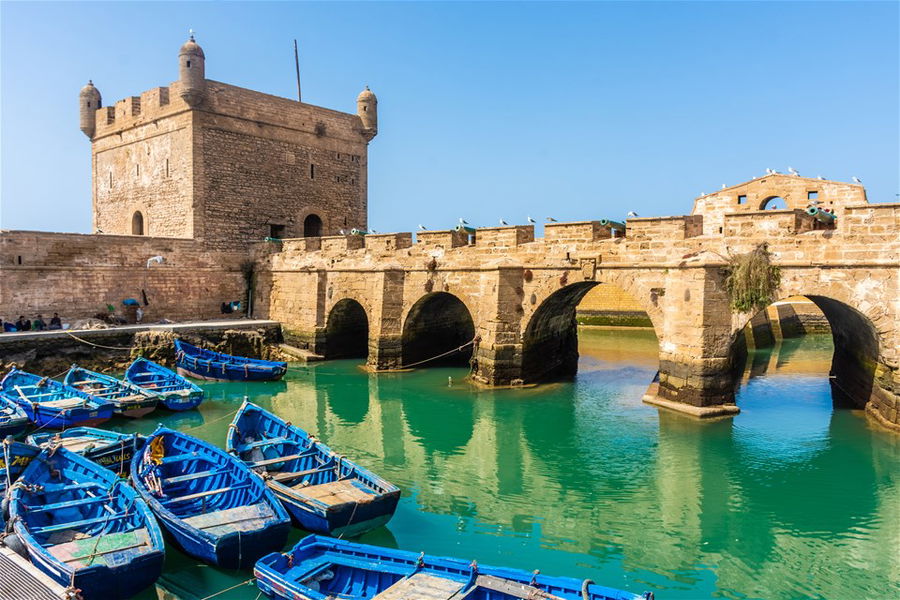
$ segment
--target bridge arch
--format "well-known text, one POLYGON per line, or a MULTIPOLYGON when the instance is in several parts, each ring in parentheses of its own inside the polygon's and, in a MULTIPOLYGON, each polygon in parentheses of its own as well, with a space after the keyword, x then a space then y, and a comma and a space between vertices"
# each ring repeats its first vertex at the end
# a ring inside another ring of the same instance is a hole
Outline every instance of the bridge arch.
MULTIPOLYGON (((421 297, 410 307, 403 321, 401 340, 401 351, 402 365, 407 366, 448 352, 472 341, 475 336, 475 325, 472 313, 464 301, 454 294, 442 291, 429 293, 421 297)), ((427 366, 446 365, 466 365, 471 357, 473 349, 471 345, 444 358, 429 362, 427 366)))
MULTIPOLYGON (((879 321, 885 314, 865 301, 859 303, 852 290, 833 286, 828 290, 813 289, 799 294, 799 289, 789 285, 785 297, 804 296, 816 305, 827 321, 831 332, 834 348, 830 373, 832 385, 840 391, 843 400, 849 401, 853 406, 873 411, 882 417, 885 412, 889 415, 896 410, 895 401, 878 384, 876 380, 880 369, 887 372, 885 351, 890 345, 879 330, 879 321), (869 308, 866 312, 859 308, 869 308)), ((767 308, 752 315, 740 314, 734 321, 731 350, 733 358, 739 358, 745 347, 740 337, 744 332, 744 327, 757 322, 767 308)))
POLYGON ((324 356, 328 359, 351 358, 367 358, 369 350, 369 318, 366 310, 360 302, 352 298, 343 298, 334 303, 327 316, 325 330, 325 347, 324 356))
MULTIPOLYGON (((548 294, 537 306, 530 316, 526 316, 527 323, 522 334, 522 380, 527 383, 570 378, 578 372, 578 324, 575 311, 584 297, 601 282, 592 280, 568 284, 548 294)), ((647 313, 655 332, 658 332, 653 308, 639 301, 633 288, 615 281, 602 282, 615 287, 634 300, 647 313)))

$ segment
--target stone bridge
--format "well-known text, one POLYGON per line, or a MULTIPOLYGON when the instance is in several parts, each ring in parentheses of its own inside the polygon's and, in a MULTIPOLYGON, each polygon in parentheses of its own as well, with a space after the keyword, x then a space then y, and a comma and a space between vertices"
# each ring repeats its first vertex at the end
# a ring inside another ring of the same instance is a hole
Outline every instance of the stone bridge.
POLYGON ((774 174, 697 198, 691 216, 628 219, 624 232, 598 221, 546 224, 543 238, 535 238, 533 226, 478 228, 474 234, 450 230, 407 233, 291 239, 256 247, 256 315, 281 321, 288 340, 328 357, 365 356, 372 370, 399 369, 477 340, 457 354, 471 359, 473 380, 488 386, 522 385, 569 377, 577 370, 576 304, 598 282, 616 284, 633 296, 651 318, 659 343, 659 377, 644 400, 702 417, 735 414, 735 368, 741 366, 741 331, 754 314, 734 312, 723 284, 727 258, 766 243, 782 273, 778 298, 806 295, 825 313, 836 342, 831 381, 853 401, 887 426, 900 427, 900 329, 900 204, 869 204, 863 186, 774 174), (805 210, 813 202, 837 215, 835 223, 822 223, 805 210), (784 209, 768 208, 780 200, 784 209))

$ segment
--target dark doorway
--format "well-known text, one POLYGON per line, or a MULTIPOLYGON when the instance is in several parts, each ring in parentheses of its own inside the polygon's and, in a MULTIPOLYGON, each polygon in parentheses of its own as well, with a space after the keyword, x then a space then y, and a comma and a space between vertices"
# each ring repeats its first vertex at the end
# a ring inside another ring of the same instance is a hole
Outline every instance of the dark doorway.
POLYGON ((343 299, 336 303, 329 314, 326 326, 326 334, 325 355, 326 359, 351 358, 366 358, 368 354, 368 319, 365 310, 359 302, 351 299, 343 299))
POLYGON ((319 237, 322 235, 323 223, 320 217, 315 214, 309 214, 304 221, 304 231, 303 233, 304 237, 319 237))
MULTIPOLYGON (((475 336, 475 326, 470 313, 465 304, 454 295, 444 292, 439 292, 425 295, 411 309, 405 320, 402 337, 402 364, 406 366, 449 352, 472 341, 475 336)), ((425 366, 467 365, 473 350, 470 344, 458 352, 452 352, 448 356, 429 362, 425 366)))

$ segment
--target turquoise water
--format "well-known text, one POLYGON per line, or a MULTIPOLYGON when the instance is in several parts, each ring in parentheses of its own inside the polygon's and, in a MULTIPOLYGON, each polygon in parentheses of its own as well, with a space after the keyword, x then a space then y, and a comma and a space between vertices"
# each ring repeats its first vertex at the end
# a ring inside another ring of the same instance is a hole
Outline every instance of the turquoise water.
MULTIPOLYGON (((114 429, 149 433, 158 421, 222 445, 227 427, 244 396, 315 433, 328 444, 399 485, 404 493, 396 515, 388 526, 359 538, 364 542, 578 577, 636 592, 654 590, 659 598, 881 598, 900 597, 900 437, 872 427, 861 411, 834 408, 827 376, 832 352, 830 335, 787 340, 777 349, 752 355, 737 400, 743 412, 734 418, 705 424, 645 405, 639 400, 656 371, 656 340, 650 333, 583 329, 580 333, 581 363, 577 380, 530 389, 485 391, 469 387, 460 368, 373 375, 360 370, 358 361, 337 361, 292 369, 284 382, 254 384, 204 383, 210 399, 196 413, 175 414, 159 411, 139 421, 114 421, 114 429)), ((170 546, 161 588, 184 600, 204 598, 238 584, 216 599, 256 598, 257 588, 239 584, 251 578, 251 572, 223 572, 188 558, 170 546)), ((303 536, 295 530, 291 545, 303 536)), ((141 598, 157 598, 152 589, 141 598)))

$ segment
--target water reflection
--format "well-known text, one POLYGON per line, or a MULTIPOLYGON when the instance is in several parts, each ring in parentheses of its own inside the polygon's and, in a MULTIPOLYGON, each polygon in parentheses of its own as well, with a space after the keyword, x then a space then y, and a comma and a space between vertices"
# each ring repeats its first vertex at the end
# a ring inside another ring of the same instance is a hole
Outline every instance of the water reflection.
MULTIPOLYGON (((751 354, 737 401, 743 411, 734 418, 706 424, 640 403, 640 398, 656 370, 656 345, 651 335, 593 330, 580 332, 583 368, 574 382, 521 390, 479 391, 462 382, 465 370, 441 369, 375 376, 359 371, 355 362, 326 363, 291 372, 285 390, 261 389, 251 397, 401 486, 405 495, 390 526, 364 536, 364 541, 408 549, 475 558, 483 562, 584 577, 637 592, 654 588, 664 598, 762 598, 888 596, 900 586, 900 443, 898 437, 873 428, 860 411, 835 409, 827 376, 831 359, 830 338, 816 336, 787 340, 778 348, 751 354)), ((249 576, 225 573, 177 561, 166 577, 194 590, 218 591, 249 576)), ((219 421, 243 396, 227 387, 203 411, 204 424, 193 432, 221 444, 229 420, 219 421)))

